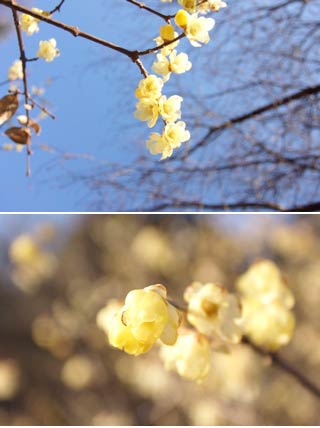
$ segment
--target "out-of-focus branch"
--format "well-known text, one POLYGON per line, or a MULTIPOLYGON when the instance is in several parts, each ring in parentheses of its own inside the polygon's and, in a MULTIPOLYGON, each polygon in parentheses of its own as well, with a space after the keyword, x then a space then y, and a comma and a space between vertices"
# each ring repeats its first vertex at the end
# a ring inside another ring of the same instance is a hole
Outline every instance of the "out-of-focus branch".
POLYGON ((292 376, 306 389, 311 393, 318 398, 320 398, 320 387, 315 384, 297 369, 294 367, 278 353, 267 352, 258 347, 254 344, 247 338, 243 338, 243 343, 247 344, 257 353, 262 356, 269 358, 271 362, 292 376))

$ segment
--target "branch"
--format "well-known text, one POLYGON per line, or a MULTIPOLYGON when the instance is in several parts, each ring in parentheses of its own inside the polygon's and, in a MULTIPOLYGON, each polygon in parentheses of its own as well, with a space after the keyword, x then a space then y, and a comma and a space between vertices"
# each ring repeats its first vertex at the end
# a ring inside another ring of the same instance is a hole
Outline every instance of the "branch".
POLYGON ((277 353, 273 353, 264 351, 260 348, 255 345, 247 338, 243 338, 242 342, 250 346, 254 351, 260 355, 267 357, 276 365, 287 373, 292 376, 306 389, 311 393, 320 399, 320 387, 312 382, 302 374, 299 370, 294 367, 287 361, 277 353))
POLYGON ((49 12, 50 14, 51 15, 58 11, 60 12, 61 8, 65 1, 66 0, 61 0, 57 6, 49 12))
POLYGON ((170 208, 198 208, 199 210, 222 211, 234 210, 239 209, 267 209, 273 211, 277 211, 281 212, 288 211, 276 203, 266 202, 239 202, 233 203, 217 204, 203 203, 199 201, 189 201, 177 200, 170 202, 164 202, 145 210, 146 212, 150 212, 161 211, 170 208))
POLYGON ((0 4, 4 5, 12 10, 18 11, 34 17, 40 20, 63 30, 71 34, 75 37, 80 37, 118 52, 130 58, 133 62, 137 64, 138 68, 142 71, 140 66, 137 62, 140 56, 144 56, 153 53, 157 52, 163 48, 179 40, 185 36, 184 32, 171 41, 167 41, 162 44, 158 46, 139 51, 137 50, 131 50, 110 42, 106 40, 80 30, 77 26, 71 26, 47 16, 44 16, 25 7, 17 4, 12 3, 11 0, 0 0, 0 4))
MULTIPOLYGON (((30 130, 30 115, 29 110, 27 106, 29 106, 29 97, 27 75, 27 58, 25 52, 24 44, 19 22, 18 14, 16 10, 12 6, 12 13, 15 27, 19 46, 20 56, 21 64, 22 62, 23 80, 24 92, 23 92, 25 100, 25 112, 27 119, 26 127, 30 130)), ((31 172, 30 161, 30 157, 32 153, 31 148, 31 144, 30 139, 28 139, 27 146, 27 167, 26 176, 30 176, 31 172)), ((11 5, 14 6, 14 0, 11 0, 11 5)))
POLYGON ((171 15, 166 15, 159 12, 147 6, 143 3, 135 0, 125 0, 128 2, 155 15, 163 19, 168 23, 172 17, 171 15))
POLYGON ((320 93, 320 85, 315 85, 317 86, 308 87, 286 97, 278 99, 271 103, 249 112, 245 114, 231 119, 221 124, 216 126, 210 127, 206 135, 194 146, 189 150, 189 155, 195 151, 199 148, 205 145, 208 139, 216 132, 230 127, 236 124, 241 123, 247 120, 272 110, 276 109, 293 101, 313 95, 320 93))

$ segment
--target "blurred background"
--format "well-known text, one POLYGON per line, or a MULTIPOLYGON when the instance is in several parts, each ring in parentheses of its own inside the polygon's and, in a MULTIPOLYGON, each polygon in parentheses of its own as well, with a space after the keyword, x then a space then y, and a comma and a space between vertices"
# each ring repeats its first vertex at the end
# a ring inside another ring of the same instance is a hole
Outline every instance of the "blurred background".
POLYGON ((65 215, 55 216, 1 215, 0 223, 0 425, 297 425, 318 425, 320 421, 319 401, 293 378, 278 367, 271 366, 268 359, 257 354, 247 345, 236 345, 230 354, 213 353, 212 370, 204 384, 198 385, 178 377, 175 373, 165 371, 156 348, 141 357, 131 357, 109 346, 105 335, 96 325, 96 314, 110 298, 124 298, 129 290, 157 283, 165 284, 172 299, 182 304, 183 289, 194 280, 219 282, 231 290, 237 277, 256 259, 266 257, 276 262, 285 275, 296 298, 295 314, 297 318, 297 326, 292 342, 280 352, 283 357, 316 383, 320 384, 320 283, 320 216, 221 215, 201 216, 121 215, 81 216, 65 215))

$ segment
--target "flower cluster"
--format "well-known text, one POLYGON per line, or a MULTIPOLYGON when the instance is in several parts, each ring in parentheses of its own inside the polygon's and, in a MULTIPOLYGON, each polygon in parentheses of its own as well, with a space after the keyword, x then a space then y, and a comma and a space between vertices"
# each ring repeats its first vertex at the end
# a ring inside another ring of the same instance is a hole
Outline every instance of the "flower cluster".
POLYGON ((242 294, 243 316, 243 329, 246 335, 258 346, 270 351, 275 351, 282 346, 287 345, 292 337, 295 325, 295 318, 291 310, 294 305, 294 298, 284 279, 276 265, 272 262, 268 260, 261 260, 252 265, 245 274, 238 278, 237 287, 242 294))
MULTIPOLYGON (((176 49, 182 37, 186 37, 193 47, 200 47, 210 41, 209 31, 214 27, 215 23, 214 19, 198 15, 213 11, 218 12, 221 8, 226 7, 226 3, 219 0, 212 0, 198 4, 197 0, 179 0, 178 2, 182 9, 178 10, 174 18, 174 23, 169 19, 167 24, 160 27, 160 35, 154 39, 160 51, 152 65, 152 70, 155 74, 150 75, 144 70, 145 78, 141 80, 135 94, 138 99, 134 116, 141 121, 146 121, 149 128, 153 128, 157 123, 160 115, 164 126, 162 133, 152 132, 146 143, 147 147, 151 154, 160 155, 162 160, 172 156, 174 150, 190 139, 190 133, 186 129, 186 124, 181 120, 181 109, 182 97, 175 95, 168 98, 162 94, 163 85, 170 79, 172 74, 182 74, 192 69, 192 65, 187 54, 183 52, 179 53, 176 49), (180 35, 175 29, 182 31, 180 35)), ((162 0, 162 2, 172 2, 172 0, 162 0)))
MULTIPOLYGON (((56 57, 60 55, 60 51, 56 47, 56 43, 55 39, 51 39, 47 41, 39 41, 39 49, 37 53, 37 57, 45 59, 45 61, 50 62, 56 57)), ((30 15, 26 14, 22 14, 20 20, 20 28, 29 36, 39 32, 39 27, 38 22, 39 24, 40 19, 30 15)), ((31 11, 36 13, 45 17, 49 17, 50 13, 37 8, 32 8, 31 11)))
POLYGON ((184 290, 184 298, 188 306, 183 309, 185 316, 182 321, 179 310, 168 301, 166 289, 163 285, 153 285, 140 290, 129 291, 124 303, 112 299, 97 315, 97 324, 108 335, 110 344, 132 355, 139 355, 148 351, 157 342, 160 347, 160 355, 167 370, 173 370, 186 379, 202 383, 211 369, 212 351, 230 352, 231 347, 241 342, 244 334, 256 345, 267 351, 274 351, 288 343, 292 337, 294 326, 294 317, 290 310, 294 303, 293 295, 287 287, 279 270, 272 261, 263 260, 252 265, 247 272, 240 276, 236 285, 241 297, 214 283, 206 283, 194 282, 184 290))

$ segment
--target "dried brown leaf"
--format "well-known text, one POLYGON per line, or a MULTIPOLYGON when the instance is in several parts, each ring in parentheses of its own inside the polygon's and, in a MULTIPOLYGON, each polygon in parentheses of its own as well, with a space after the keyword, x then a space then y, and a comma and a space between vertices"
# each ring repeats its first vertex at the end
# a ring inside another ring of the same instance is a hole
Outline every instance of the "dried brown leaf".
POLYGON ((25 145, 29 143, 31 136, 30 130, 28 128, 18 127, 13 127, 8 129, 5 133, 11 140, 18 144, 25 145))
POLYGON ((31 119, 30 121, 30 125, 32 129, 33 129, 37 136, 38 135, 41 133, 41 128, 40 124, 31 119))
POLYGON ((18 97, 17 93, 13 95, 8 95, 0 99, 0 126, 10 119, 16 112, 18 108, 19 104, 18 97))

